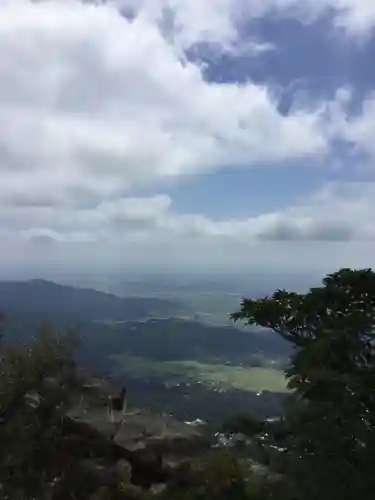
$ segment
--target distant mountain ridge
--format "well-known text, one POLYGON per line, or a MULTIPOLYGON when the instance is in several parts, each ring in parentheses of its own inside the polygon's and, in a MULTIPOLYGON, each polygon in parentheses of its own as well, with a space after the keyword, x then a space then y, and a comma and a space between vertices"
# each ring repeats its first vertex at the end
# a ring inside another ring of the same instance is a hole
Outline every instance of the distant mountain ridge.
POLYGON ((61 317, 77 320, 102 320, 106 319, 121 320, 134 320, 151 317, 167 317, 186 313, 182 304, 176 301, 154 297, 130 297, 122 298, 111 294, 88 288, 81 288, 59 284, 41 279, 34 279, 27 281, 0 281, 0 311, 6 314, 19 313, 41 316, 50 319, 61 317))
POLYGON ((271 361, 273 367, 284 367, 284 361, 289 354, 287 343, 267 332, 261 333, 250 328, 245 332, 232 326, 211 326, 188 318, 190 314, 180 302, 169 299, 127 296, 123 298, 93 289, 62 285, 48 281, 34 279, 29 281, 0 282, 0 313, 6 314, 3 342, 28 342, 34 337, 42 322, 48 322, 58 331, 63 332, 73 328, 79 342, 74 356, 79 366, 98 374, 111 376, 126 384, 132 395, 132 404, 174 414, 185 420, 193 420, 198 417, 214 422, 217 414, 223 415, 223 406, 227 406, 225 418, 231 418, 232 412, 241 413, 250 406, 260 414, 269 410, 273 414, 280 396, 259 398, 255 393, 249 401, 249 392, 236 390, 225 393, 218 392, 191 375, 192 363, 197 375, 199 370, 216 364, 221 367, 230 364, 240 371, 247 367, 262 366, 271 361), (181 364, 171 370, 167 365, 170 361, 181 364))

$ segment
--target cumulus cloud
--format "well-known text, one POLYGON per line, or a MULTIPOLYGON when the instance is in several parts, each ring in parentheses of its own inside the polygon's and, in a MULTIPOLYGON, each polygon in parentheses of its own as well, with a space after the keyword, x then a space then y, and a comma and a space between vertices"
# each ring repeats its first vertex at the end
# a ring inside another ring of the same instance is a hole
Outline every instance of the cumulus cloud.
MULTIPOLYGON (((235 41, 237 31, 233 25, 234 5, 231 0, 193 2, 167 1, 78 2, 12 0, 2 3, 0 21, 0 57, 2 72, 0 95, 0 171, 2 178, 0 198, 3 203, 16 206, 89 205, 106 198, 119 196, 138 184, 150 184, 157 180, 236 166, 250 167, 261 164, 324 155, 329 149, 328 125, 324 116, 324 106, 307 109, 298 108, 286 116, 279 113, 277 100, 267 88, 250 82, 245 85, 208 83, 204 78, 201 68, 181 58, 180 47, 215 38, 221 45, 235 41), (160 28, 160 18, 167 8, 173 13, 173 32, 184 38, 184 43, 168 39, 160 28), (123 10, 136 9, 136 18, 129 19, 119 14, 123 10)), ((345 138, 372 148, 372 141, 367 140, 373 114, 365 114, 345 132, 345 138)), ((267 6, 281 9, 281 3, 258 3, 249 1, 245 11, 256 13, 267 6)), ((288 0, 284 7, 293 3, 288 0)))
POLYGON ((71 207, 62 209, 57 207, 35 208, 28 211, 29 219, 23 210, 13 209, 2 212, 1 221, 2 227, 18 228, 20 234, 28 239, 47 237, 55 241, 73 242, 96 241, 104 243, 111 241, 125 242, 136 241, 140 237, 151 244, 157 240, 169 243, 184 241, 191 238, 205 242, 209 239, 218 242, 233 241, 251 243, 267 240, 274 241, 369 241, 375 240, 375 223, 372 216, 375 208, 375 184, 353 183, 330 183, 302 203, 281 210, 243 219, 214 219, 201 214, 181 214, 174 210, 172 200, 166 195, 158 195, 147 198, 124 198, 113 201, 103 202, 94 208, 77 210, 71 207))
POLYGON ((1 238, 3 251, 1 261, 6 271, 13 269, 18 273, 24 268, 42 274, 53 269, 53 276, 58 272, 78 271, 126 272, 130 269, 134 271, 186 269, 197 272, 236 270, 276 270, 282 268, 284 272, 300 270, 313 270, 320 273, 342 266, 374 265, 375 236, 374 205, 375 185, 360 183, 329 184, 306 200, 287 209, 242 219, 214 219, 201 214, 178 213, 169 197, 162 195, 145 198, 133 198, 104 202, 94 208, 77 210, 72 207, 35 207, 27 220, 25 213, 14 211, 1 214, 1 238))
POLYGON ((0 57, 2 72, 0 95, 0 124, 2 131, 0 143, 1 200, 18 205, 58 205, 91 202, 120 194, 139 183, 151 183, 157 179, 207 171, 231 165, 242 165, 246 167, 265 162, 301 158, 311 154, 321 154, 328 148, 320 122, 320 110, 298 110, 286 117, 279 113, 276 100, 266 88, 249 83, 245 85, 207 83, 199 66, 181 60, 179 53, 147 16, 140 15, 131 21, 121 16, 111 3, 98 5, 69 2, 33 2, 18 0, 2 4, 0 20, 0 57))
POLYGON ((180 46, 185 48, 200 42, 218 44, 224 50, 232 50, 236 45, 241 44, 241 30, 248 21, 266 16, 283 17, 293 17, 307 23, 316 21, 319 17, 327 13, 331 15, 333 26, 342 30, 349 36, 369 36, 375 25, 375 3, 371 0, 202 0, 198 2, 179 0, 113 0, 111 1, 125 12, 145 16, 161 23, 180 46))
POLYGON ((89 259, 92 266, 119 257, 141 262, 164 258, 168 263, 180 258, 191 263, 212 259, 218 263, 234 259, 240 253, 279 242, 372 242, 375 232, 371 216, 375 189, 371 186, 332 186, 295 206, 250 218, 217 220, 202 214, 177 213, 168 194, 136 197, 132 190, 141 187, 151 188, 154 183, 227 168, 265 168, 270 163, 328 159, 336 139, 354 145, 359 154, 375 161, 373 133, 375 122, 375 98, 369 96, 359 113, 353 117, 349 112, 350 93, 341 89, 334 101, 303 108, 295 105, 287 116, 279 112, 277 98, 269 88, 249 82, 242 84, 206 82, 202 66, 187 61, 184 51, 202 43, 211 44, 235 56, 245 50, 256 57, 262 51, 272 49, 265 40, 242 39, 241 28, 250 18, 264 15, 295 16, 308 22, 331 6, 335 8, 334 23, 356 32, 369 30, 375 18, 372 2, 341 0, 205 0, 196 1, 168 0, 51 1, 4 0, 0 6, 0 176, 0 235, 3 245, 2 262, 30 262, 35 259, 45 263, 51 258, 55 261, 83 263, 89 259))
POLYGON ((289 241, 298 240, 330 242, 371 241, 375 240, 375 225, 371 215, 375 207, 374 197, 375 191, 375 183, 330 183, 319 191, 311 196, 310 200, 277 213, 266 215, 264 220, 265 224, 260 236, 265 239, 276 240, 285 240, 289 241))
MULTIPOLYGON (((351 0, 331 0, 331 5, 337 10, 337 14, 334 20, 335 25, 338 27, 343 27, 350 35, 370 35, 375 26, 375 4, 370 0, 359 0, 355 1, 351 0)), ((327 2, 329 5, 329 0, 327 2)))
POLYGON ((201 0, 197 2, 181 0, 113 0, 112 2, 125 12, 145 16, 161 23, 179 46, 185 48, 200 42, 216 44, 223 50, 231 51, 235 47, 241 45, 241 30, 248 21, 266 16, 271 16, 280 18, 293 17, 305 23, 313 22, 326 13, 332 17, 332 25, 351 37, 369 37, 375 25, 375 3, 371 0, 201 0))
MULTIPOLYGON (((306 22, 313 21, 323 14, 327 13, 331 15, 333 26, 344 30, 347 35, 359 37, 363 36, 368 37, 375 26, 375 3, 371 0, 266 0, 263 9, 274 9, 278 15, 292 15, 306 22)), ((248 1, 252 4, 252 0, 248 1)))
POLYGON ((362 104, 360 113, 353 116, 346 115, 346 118, 342 124, 341 129, 341 133, 343 138, 355 145, 355 146, 360 153, 364 153, 373 161, 375 161, 375 143, 374 139, 375 121, 375 93, 367 97, 362 104))

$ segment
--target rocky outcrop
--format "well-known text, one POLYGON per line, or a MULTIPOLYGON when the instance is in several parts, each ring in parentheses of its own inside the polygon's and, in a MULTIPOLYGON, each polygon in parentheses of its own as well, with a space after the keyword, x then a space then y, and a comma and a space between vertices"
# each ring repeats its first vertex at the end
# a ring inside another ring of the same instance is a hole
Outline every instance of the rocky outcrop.
POLYGON ((75 399, 76 403, 66 414, 64 418, 65 429, 75 453, 79 453, 84 457, 105 463, 107 472, 111 469, 111 475, 125 476, 132 484, 151 491, 161 491, 173 474, 175 469, 185 462, 190 460, 209 448, 210 443, 196 427, 180 422, 169 415, 157 415, 144 410, 134 410, 126 413, 116 412, 111 416, 108 412, 106 401, 106 395, 113 392, 113 387, 107 382, 102 379, 90 379, 83 387, 75 399))

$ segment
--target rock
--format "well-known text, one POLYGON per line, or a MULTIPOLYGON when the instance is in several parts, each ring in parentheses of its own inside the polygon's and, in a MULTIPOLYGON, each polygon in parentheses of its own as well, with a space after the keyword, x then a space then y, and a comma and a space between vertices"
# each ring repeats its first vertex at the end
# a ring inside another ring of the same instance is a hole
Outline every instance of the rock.
POLYGON ((150 493, 153 495, 159 495, 163 493, 164 493, 167 488, 167 485, 165 484, 154 484, 156 485, 152 485, 150 489, 150 493))
POLYGON ((92 451, 95 458, 100 458, 106 462, 107 466, 123 484, 131 483, 145 489, 153 488, 161 491, 163 483, 165 485, 176 467, 209 449, 210 443, 195 426, 180 422, 169 415, 158 415, 139 410, 124 414, 117 412, 112 420, 103 401, 110 388, 102 380, 92 382, 85 380, 84 397, 79 396, 75 399, 76 403, 65 415, 66 427, 69 435, 78 436, 81 441, 81 447, 92 451), (94 398, 97 390, 98 399, 94 398))
POLYGON ((131 465, 128 461, 121 459, 116 463, 115 468, 120 480, 125 483, 130 483, 131 479, 132 469, 131 465))
POLYGON ((134 451, 141 449, 146 449, 162 455, 183 456, 198 453, 204 448, 208 446, 208 442, 197 429, 184 423, 178 421, 172 417, 165 415, 156 415, 145 412, 140 411, 125 415, 125 416, 114 439, 114 443, 127 450, 134 451))

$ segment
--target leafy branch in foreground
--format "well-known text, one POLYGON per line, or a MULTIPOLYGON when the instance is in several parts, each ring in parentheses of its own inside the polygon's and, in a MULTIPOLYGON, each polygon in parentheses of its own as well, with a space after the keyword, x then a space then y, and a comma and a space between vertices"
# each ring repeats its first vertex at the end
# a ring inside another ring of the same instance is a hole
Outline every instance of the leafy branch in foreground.
POLYGON ((2 498, 33 498, 36 494, 42 498, 46 497, 49 486, 59 473, 61 457, 60 449, 63 441, 61 418, 68 404, 71 385, 75 379, 75 367, 72 357, 74 343, 72 338, 58 336, 49 326, 43 326, 40 331, 38 337, 26 345, 1 345, 0 381, 0 481, 2 498))
POLYGON ((313 287, 305 295, 278 289, 271 297, 258 300, 243 299, 239 311, 231 315, 234 321, 242 320, 248 325, 257 325, 271 329, 294 347, 291 362, 286 372, 289 387, 293 392, 295 404, 287 417, 289 427, 293 429, 293 438, 287 441, 290 464, 290 473, 303 492, 303 499, 352 499, 358 496, 363 500, 373 496, 375 484, 370 466, 375 460, 375 273, 370 269, 356 270, 342 269, 325 277, 321 287, 313 287))

